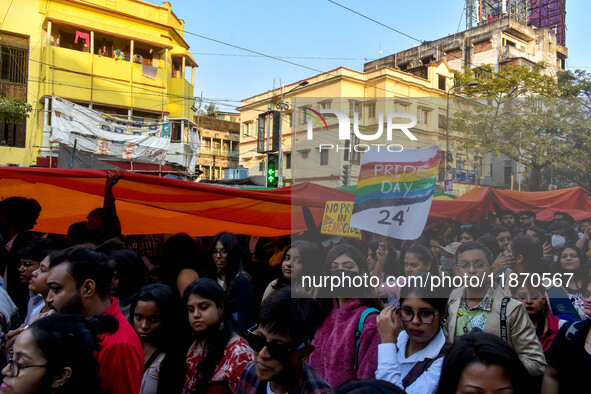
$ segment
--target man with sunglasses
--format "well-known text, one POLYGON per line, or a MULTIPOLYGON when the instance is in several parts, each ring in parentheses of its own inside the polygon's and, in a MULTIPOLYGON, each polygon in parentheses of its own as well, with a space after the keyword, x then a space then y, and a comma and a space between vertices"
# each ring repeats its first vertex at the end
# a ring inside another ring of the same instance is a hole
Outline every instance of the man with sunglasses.
POLYGON ((310 343, 319 324, 319 309, 313 300, 292 298, 290 288, 284 288, 276 291, 267 298, 261 306, 259 314, 259 323, 248 331, 247 339, 255 354, 255 360, 246 367, 242 374, 237 392, 246 394, 265 393, 281 394, 286 393, 332 393, 332 389, 328 384, 305 360, 315 348, 310 343))
POLYGON ((474 331, 483 331, 498 336, 514 348, 530 375, 538 377, 543 374, 546 365, 542 347, 536 336, 535 329, 522 303, 509 297, 499 285, 491 282, 493 256, 489 249, 479 242, 468 242, 459 246, 456 252, 456 264, 454 271, 456 275, 465 278, 464 286, 456 289, 451 293, 448 303, 448 311, 450 318, 447 325, 448 339, 453 343, 457 337, 469 334, 474 331))

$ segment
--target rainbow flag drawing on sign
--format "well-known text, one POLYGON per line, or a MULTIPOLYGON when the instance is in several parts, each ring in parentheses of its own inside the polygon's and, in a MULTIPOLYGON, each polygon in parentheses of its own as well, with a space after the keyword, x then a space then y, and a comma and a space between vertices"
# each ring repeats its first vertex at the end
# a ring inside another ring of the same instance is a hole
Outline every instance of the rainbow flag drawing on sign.
POLYGON ((354 227, 380 234, 400 239, 416 239, 421 234, 427 219, 433 196, 441 155, 437 145, 427 149, 417 150, 405 150, 401 152, 393 153, 383 149, 378 152, 378 147, 373 147, 364 154, 357 185, 355 200, 350 224, 354 227))

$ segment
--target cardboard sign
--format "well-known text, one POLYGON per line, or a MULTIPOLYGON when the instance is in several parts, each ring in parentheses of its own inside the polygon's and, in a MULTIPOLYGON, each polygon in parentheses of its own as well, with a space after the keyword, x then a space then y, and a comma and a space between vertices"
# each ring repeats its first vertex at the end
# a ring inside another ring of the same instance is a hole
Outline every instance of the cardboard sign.
POLYGON ((324 234, 361 239, 361 231, 357 228, 353 228, 349 224, 353 208, 353 202, 347 201, 327 201, 326 204, 322 222, 321 233, 324 234))
POLYGON ((394 238, 406 240, 414 240, 420 236, 424 228, 430 208, 436 182, 441 155, 437 145, 427 149, 417 150, 409 150, 393 153, 373 147, 364 154, 357 186, 353 212, 350 223, 354 227, 394 238))

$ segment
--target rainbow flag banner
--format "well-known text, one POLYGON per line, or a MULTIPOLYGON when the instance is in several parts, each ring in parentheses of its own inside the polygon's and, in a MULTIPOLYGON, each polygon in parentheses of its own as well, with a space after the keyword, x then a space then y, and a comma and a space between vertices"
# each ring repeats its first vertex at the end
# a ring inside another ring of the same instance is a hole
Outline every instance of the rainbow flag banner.
POLYGON ((395 153, 374 146, 364 153, 357 186, 352 216, 350 222, 352 227, 403 240, 414 240, 420 236, 426 223, 432 200, 441 156, 438 146, 417 150, 405 150, 395 153))

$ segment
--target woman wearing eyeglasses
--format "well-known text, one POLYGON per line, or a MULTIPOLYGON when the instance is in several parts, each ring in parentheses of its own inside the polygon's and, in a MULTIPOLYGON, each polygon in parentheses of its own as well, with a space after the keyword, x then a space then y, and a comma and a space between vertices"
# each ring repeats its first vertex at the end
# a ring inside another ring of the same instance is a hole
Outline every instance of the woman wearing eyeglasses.
POLYGON ((188 313, 188 319, 194 334, 195 340, 189 349, 186 359, 186 374, 183 394, 203 393, 210 390, 220 393, 236 392, 238 382, 243 370, 249 362, 253 360, 253 352, 245 340, 236 333, 233 329, 226 297, 222 288, 213 280, 206 278, 202 278, 192 283, 185 291, 184 298, 188 313))
POLYGON ((25 394, 32 393, 71 394, 87 393, 92 394, 102 393, 99 384, 98 365, 93 353, 100 349, 100 344, 97 340, 96 335, 117 330, 118 322, 110 316, 104 316, 97 318, 84 318, 77 315, 56 314, 38 320, 17 336, 13 348, 13 354, 9 359, 6 367, 2 370, 3 380, 0 388, 0 392, 4 394, 25 394))
MULTIPOLYGON (((415 393, 431 393, 436 390, 440 375, 443 357, 447 348, 446 341, 442 328, 446 316, 447 298, 444 290, 440 288, 431 290, 427 285, 427 281, 416 280, 417 286, 406 286, 401 289, 401 293, 399 307, 389 306, 383 310, 376 320, 382 343, 378 347, 378 366, 375 378, 390 381, 410 394, 415 393)), ((426 275, 420 273, 416 278, 426 279, 426 275)))
POLYGON ((255 298, 251 283, 250 276, 244 269, 242 261, 242 248, 238 239, 233 233, 223 232, 216 235, 212 241, 209 249, 217 271, 217 275, 215 278, 224 291, 228 301, 227 308, 237 324, 239 330, 243 333, 254 324, 254 318, 255 298))

